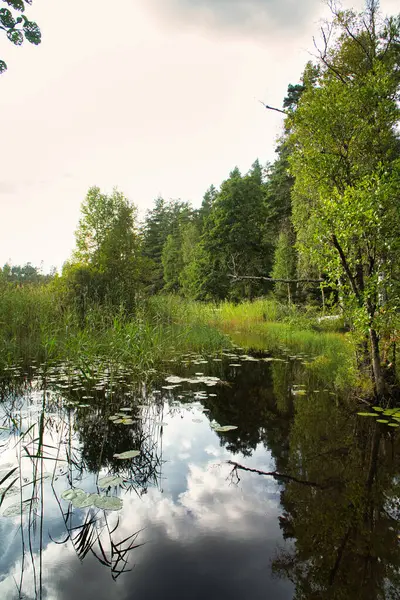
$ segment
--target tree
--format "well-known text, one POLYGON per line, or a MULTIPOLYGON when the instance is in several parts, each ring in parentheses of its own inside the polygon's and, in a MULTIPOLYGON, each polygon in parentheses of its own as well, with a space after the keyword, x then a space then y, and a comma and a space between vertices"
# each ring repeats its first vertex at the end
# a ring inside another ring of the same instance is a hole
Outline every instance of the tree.
POLYGON ((350 11, 336 11, 328 33, 324 33, 325 46, 320 52, 321 71, 316 81, 303 92, 297 108, 288 118, 291 131, 290 140, 292 151, 290 158, 291 172, 295 178, 293 198, 293 220, 297 233, 299 250, 308 257, 310 262, 326 273, 330 285, 341 283, 343 297, 351 308, 355 325, 362 334, 368 334, 372 369, 377 395, 386 393, 380 355, 379 340, 385 329, 385 320, 396 308, 399 290, 393 281, 399 265, 400 211, 398 196, 400 185, 400 146, 396 126, 400 114, 398 105, 400 49, 397 40, 400 33, 400 17, 380 20, 375 0, 371 0, 361 15, 350 11), (384 289, 387 299, 384 307, 380 300, 384 289), (328 39, 335 40, 329 47, 328 39))
MULTIPOLYGON (((277 279, 295 280, 296 276, 297 255, 295 249, 295 234, 290 222, 287 222, 282 228, 280 232, 275 250, 273 267, 272 272, 272 278, 277 279)), ((295 283, 288 283, 276 282, 274 286, 275 296, 282 301, 286 300, 290 305, 293 301, 295 292, 295 283)))
POLYGON ((261 165, 256 161, 247 175, 242 176, 238 168, 234 169, 227 180, 222 183, 220 191, 214 201, 211 212, 205 222, 205 227, 201 242, 203 249, 207 256, 203 262, 203 292, 205 297, 216 299, 233 298, 238 300, 245 297, 251 297, 262 290, 262 283, 242 279, 232 283, 230 275, 244 275, 250 273, 254 275, 262 275, 269 271, 272 256, 267 251, 267 242, 264 237, 266 217, 265 190, 261 165))
POLYGON ((82 215, 76 233, 76 249, 73 256, 74 263, 81 266, 81 270, 74 268, 72 271, 79 284, 84 283, 87 295, 99 301, 109 301, 113 304, 120 304, 132 309, 140 283, 141 275, 141 261, 139 237, 136 225, 136 207, 129 203, 122 193, 115 189, 111 195, 102 194, 98 187, 91 187, 81 207, 82 215))
MULTIPOLYGON (((6 32, 7 37, 13 45, 21 46, 25 39, 32 44, 37 45, 41 43, 41 32, 39 26, 34 22, 29 20, 24 14, 26 5, 32 5, 32 0, 0 0, 3 5, 6 4, 17 12, 17 16, 8 8, 0 7, 0 29, 6 32)), ((7 69, 6 63, 0 59, 0 74, 4 73, 7 69)))
MULTIPOLYGON (((155 202, 154 208, 147 213, 144 225, 142 231, 142 236, 143 240, 142 249, 143 256, 149 260, 149 283, 147 291, 150 293, 156 293, 162 290, 166 283, 164 276, 163 249, 167 241, 168 236, 171 235, 179 238, 175 243, 176 247, 180 247, 180 229, 186 223, 190 221, 194 213, 189 203, 176 200, 167 202, 163 198, 159 197, 155 202)), ((177 278, 173 281, 177 282, 177 278)))
POLYGON ((164 280, 164 290, 167 292, 179 292, 179 279, 183 266, 181 244, 181 239, 179 234, 174 235, 170 234, 167 238, 162 251, 163 276, 164 280))

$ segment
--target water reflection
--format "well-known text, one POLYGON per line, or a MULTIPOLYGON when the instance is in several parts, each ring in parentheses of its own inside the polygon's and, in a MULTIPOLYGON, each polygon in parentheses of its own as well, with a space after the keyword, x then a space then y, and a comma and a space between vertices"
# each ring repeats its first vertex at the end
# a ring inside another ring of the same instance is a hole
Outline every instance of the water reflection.
POLYGON ((0 480, 3 491, 10 484, 1 505, 0 594, 8 598, 80 599, 89 597, 106 598, 216 598, 339 599, 343 598, 382 599, 399 597, 399 437, 376 423, 356 417, 354 406, 338 399, 295 358, 250 356, 229 350, 219 357, 185 356, 169 364, 163 376, 146 384, 136 382, 127 370, 104 364, 93 365, 89 373, 71 365, 39 366, 27 372, 18 367, 1 380, 0 480), (65 490, 78 488, 89 505, 84 509, 62 498, 65 490), (123 502, 121 511, 98 509, 99 497, 102 503, 118 498, 123 502), (101 489, 101 479, 106 475, 118 477, 108 489, 101 489), (123 461, 115 455, 137 449, 139 456, 123 461), (5 516, 14 505, 25 508, 23 515, 5 516), (216 432, 213 423, 238 427, 232 431, 216 432), (188 379, 171 385, 168 374, 188 379))

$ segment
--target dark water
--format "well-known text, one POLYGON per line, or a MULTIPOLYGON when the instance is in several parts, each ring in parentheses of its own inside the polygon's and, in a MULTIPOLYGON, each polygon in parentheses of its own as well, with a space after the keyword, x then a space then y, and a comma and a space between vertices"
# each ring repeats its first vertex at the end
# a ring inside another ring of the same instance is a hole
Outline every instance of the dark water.
POLYGON ((262 356, 230 355, 212 357, 187 357, 168 363, 164 374, 151 383, 137 385, 128 371, 112 369, 101 364, 80 370, 66 364, 50 367, 36 365, 26 373, 22 367, 4 373, 1 381, 0 456, 0 488, 10 487, 0 508, 0 598, 41 598, 49 600, 110 599, 130 600, 231 599, 354 599, 400 598, 400 457, 397 431, 356 415, 357 408, 312 379, 300 357, 271 360, 262 356), (113 455, 132 450, 141 451, 137 456, 124 460, 113 455), (170 375, 192 379, 176 383, 167 380, 170 375), (104 495, 111 499, 114 510, 104 509, 104 495), (64 492, 78 489, 71 504, 64 492), (109 474, 121 478, 108 483, 101 480, 109 474), (237 428, 218 432, 218 425, 237 428))

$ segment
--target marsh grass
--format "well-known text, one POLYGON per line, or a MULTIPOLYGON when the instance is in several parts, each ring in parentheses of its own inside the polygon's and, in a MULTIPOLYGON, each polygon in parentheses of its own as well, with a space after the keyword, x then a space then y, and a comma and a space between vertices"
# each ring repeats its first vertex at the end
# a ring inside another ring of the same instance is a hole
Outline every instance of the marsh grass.
POLYGON ((11 284, 2 284, 0 288, 0 367, 19 361, 28 366, 31 361, 70 360, 76 364, 89 364, 100 357, 107 357, 108 361, 126 363, 139 373, 144 373, 180 351, 210 352, 226 346, 228 342, 226 335, 207 322, 204 308, 198 304, 179 301, 172 297, 161 297, 141 305, 133 315, 115 306, 92 304, 86 308, 84 322, 78 306, 67 303, 57 287, 51 285, 18 287, 11 284))

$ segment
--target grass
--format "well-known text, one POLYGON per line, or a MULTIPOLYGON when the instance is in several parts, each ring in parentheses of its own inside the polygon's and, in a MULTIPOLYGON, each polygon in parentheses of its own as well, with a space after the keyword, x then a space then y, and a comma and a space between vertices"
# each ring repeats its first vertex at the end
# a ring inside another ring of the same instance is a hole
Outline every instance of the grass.
MULTIPOLYGON (((177 319, 173 312, 173 300, 163 299, 142 305, 133 317, 117 307, 92 305, 86 309, 84 325, 80 319, 79 312, 73 304, 67 304, 57 288, 51 285, 17 287, 11 284, 0 284, 0 366, 21 361, 27 365, 34 359, 39 361, 60 360, 88 363, 99 357, 105 357, 112 362, 125 363, 142 374, 180 351, 211 352, 228 345, 227 336, 202 319, 196 319, 194 314, 187 314, 187 318, 177 319)), ((183 303, 179 309, 183 313, 183 303)), ((192 307, 188 304, 186 312, 192 307)))
POLYGON ((66 302, 60 290, 51 284, 19 287, 3 283, 0 288, 0 365, 13 363, 20 360, 27 365, 33 359, 43 361, 55 359, 87 364, 100 357, 106 357, 109 361, 126 364, 142 375, 178 353, 191 351, 207 353, 226 347, 230 338, 240 346, 271 352, 286 352, 311 356, 313 360, 307 360, 307 367, 320 377, 339 387, 356 384, 355 348, 350 335, 334 331, 343 327, 343 320, 320 322, 317 309, 300 309, 279 304, 272 299, 267 298, 235 304, 228 302, 217 304, 190 301, 171 295, 159 295, 143 300, 133 317, 115 306, 95 305, 87 306, 84 324, 80 318, 78 309, 66 302))

